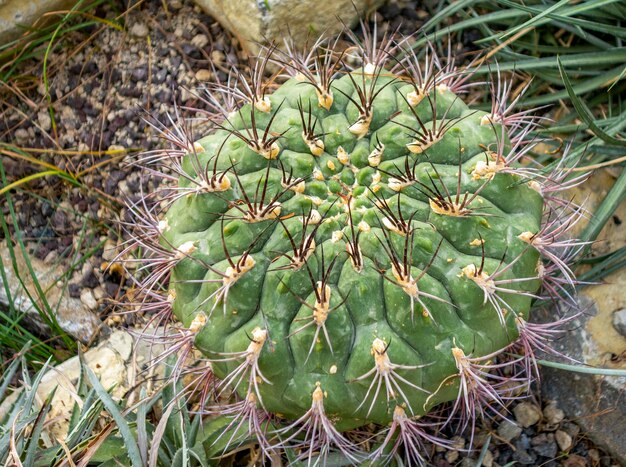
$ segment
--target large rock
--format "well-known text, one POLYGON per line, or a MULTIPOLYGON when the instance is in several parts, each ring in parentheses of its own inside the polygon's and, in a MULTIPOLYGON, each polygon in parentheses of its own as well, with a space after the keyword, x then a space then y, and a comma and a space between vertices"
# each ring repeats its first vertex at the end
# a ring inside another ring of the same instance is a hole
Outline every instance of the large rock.
POLYGON ((244 40, 254 51, 256 42, 267 40, 282 44, 283 37, 289 34, 293 37, 295 43, 301 45, 309 38, 315 39, 321 32, 336 33, 343 28, 342 22, 351 26, 355 24, 359 17, 383 4, 385 0, 237 0, 194 0, 198 4, 238 38, 244 40))
MULTIPOLYGON (((103 342, 86 352, 83 356, 86 366, 90 368, 98 378, 103 387, 108 390, 114 399, 125 397, 129 406, 138 397, 140 388, 154 387, 154 382, 162 378, 162 366, 154 367, 149 363, 164 350, 162 345, 143 340, 125 330, 116 330, 103 342)), ((77 387, 81 373, 81 363, 79 357, 75 356, 48 371, 43 377, 38 387, 36 401, 39 405, 55 390, 50 406, 45 430, 53 446, 57 440, 66 438, 73 408, 76 402, 82 406, 82 401, 78 395, 77 387)), ((13 404, 22 389, 18 389, 3 401, 0 407, 0 419, 11 410, 13 404)), ((162 333, 161 329, 151 331, 157 334, 162 333)))
POLYGON ((70 7, 76 1, 68 0, 0 0, 0 44, 4 44, 18 37, 29 27, 38 22, 39 26, 46 13, 70 7))
MULTIPOLYGON (((565 411, 567 418, 576 421, 597 444, 605 448, 622 462, 626 464, 626 377, 598 376, 576 373, 544 367, 542 371, 542 390, 545 398, 556 400, 558 405, 565 411)), ((581 308, 587 311, 567 327, 571 330, 555 343, 554 348, 560 352, 588 365, 604 368, 626 369, 626 336, 622 335, 614 324, 617 320, 615 314, 626 308, 626 275, 622 269, 603 279, 603 283, 583 288, 580 295, 581 308)), ((613 251, 626 245, 626 203, 623 203, 616 211, 592 248, 593 254, 598 255, 613 251)), ((609 171, 601 171, 573 193, 578 203, 586 199, 585 207, 593 213, 614 182, 609 171)), ((580 228, 585 227, 582 221, 580 228)))
MULTIPOLYGON (((32 266, 40 286, 45 293, 46 299, 51 308, 55 313, 56 320, 61 328, 70 335, 84 343, 88 343, 97 335, 101 328, 101 323, 97 316, 91 311, 78 299, 71 298, 59 279, 63 273, 62 265, 51 266, 33 257, 29 257, 32 266)), ((7 309, 12 304, 15 309, 25 315, 24 322, 43 334, 50 334, 49 328, 42 319, 38 309, 42 304, 26 263, 18 248, 14 249, 17 268, 13 267, 10 253, 6 242, 0 242, 0 257, 5 268, 7 284, 3 283, 2 275, 0 275, 0 307, 7 309), (34 298, 39 302, 34 304, 30 297, 34 298), (6 288, 10 291, 11 297, 7 296, 6 288), (19 278, 16 272, 16 268, 19 273, 19 278)))

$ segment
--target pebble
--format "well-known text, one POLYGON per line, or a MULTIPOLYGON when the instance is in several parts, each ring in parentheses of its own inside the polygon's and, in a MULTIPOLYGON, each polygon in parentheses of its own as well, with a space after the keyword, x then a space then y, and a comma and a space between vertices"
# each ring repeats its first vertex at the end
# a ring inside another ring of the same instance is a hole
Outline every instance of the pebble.
POLYGON ((516 419, 519 424, 525 428, 529 427, 538 423, 541 418, 542 414, 541 410, 535 405, 529 402, 524 402, 517 404, 513 409, 516 419))
POLYGON ((513 459, 521 464, 526 465, 536 465, 536 455, 530 453, 523 449, 517 449, 513 454, 513 459))
POLYGON ((119 252, 117 248, 117 244, 112 238, 107 238, 104 244, 102 254, 102 259, 109 262, 115 259, 119 252))
POLYGON ((102 286, 98 286, 94 288, 93 291, 94 298, 98 301, 104 298, 105 298, 105 292, 102 286))
POLYGON ((209 44, 209 40, 207 36, 203 34, 196 34, 191 40, 191 44, 200 49, 202 49, 205 47, 209 44))
POLYGON ((557 425, 563 420, 565 415, 563 411, 557 407, 555 402, 551 402, 543 409, 543 415, 544 419, 548 424, 553 425, 557 425))
POLYGON ((568 451, 572 446, 572 437, 566 432, 558 429, 555 433, 555 439, 561 451, 568 451))
POLYGON ((466 442, 464 438, 460 436, 455 436, 451 439, 452 445, 452 449, 459 450, 461 450, 465 448, 466 442))
POLYGON ((166 69, 160 69, 154 73, 153 80, 154 84, 161 84, 165 81, 168 74, 168 70, 166 69))
POLYGON ((144 38, 148 35, 149 31, 148 27, 144 24, 139 22, 133 24, 129 31, 131 35, 140 38, 144 38))
POLYGON ((218 64, 223 62, 225 60, 225 56, 224 53, 218 50, 213 50, 211 53, 211 61, 218 64))
POLYGON ((622 336, 626 337, 626 308, 618 310, 614 312, 613 317, 613 326, 622 336))
POLYGON ((81 287, 76 283, 70 283, 68 286, 68 290, 70 297, 74 298, 78 298, 80 297, 81 287))
POLYGON ((131 79, 136 82, 141 81, 145 81, 148 75, 147 68, 148 67, 143 66, 134 69, 131 74, 131 79))
POLYGON ((544 457, 550 458, 554 458, 557 453, 557 445, 554 439, 554 434, 550 433, 542 433, 533 438, 531 442, 532 446, 532 450, 537 454, 544 457))
POLYGON ((95 310, 98 308, 98 304, 93 293, 91 289, 83 289, 83 290, 80 294, 80 299, 83 304, 88 308, 91 310, 95 310))
POLYGON ((445 453, 445 458, 448 463, 453 464, 458 460, 459 456, 459 452, 455 450, 450 450, 445 453))
POLYGON ((58 257, 58 252, 54 250, 50 250, 46 255, 43 261, 44 263, 49 265, 54 263, 54 262, 58 257))
POLYGON ((204 69, 199 69, 195 74, 195 78, 199 81, 207 81, 211 79, 213 75, 213 74, 210 70, 204 69))
POLYGON ((573 455, 569 455, 568 457, 562 464, 563 467, 585 467, 588 465, 587 460, 583 457, 575 454, 573 455))
POLYGON ((46 132, 50 131, 51 127, 51 119, 49 114, 48 111, 43 110, 39 112, 38 111, 37 117, 38 123, 41 128, 44 132, 46 132))
POLYGON ((596 464, 600 462, 600 455, 598 450, 593 448, 588 450, 588 455, 591 460, 596 464))
POLYGON ((22 128, 20 128, 16 130, 13 134, 16 142, 21 145, 26 144, 29 138, 29 134, 27 130, 22 128))
POLYGON ((497 432, 499 436, 507 442, 512 440, 518 437, 522 432, 522 428, 517 425, 513 422, 505 418, 498 427, 497 432))

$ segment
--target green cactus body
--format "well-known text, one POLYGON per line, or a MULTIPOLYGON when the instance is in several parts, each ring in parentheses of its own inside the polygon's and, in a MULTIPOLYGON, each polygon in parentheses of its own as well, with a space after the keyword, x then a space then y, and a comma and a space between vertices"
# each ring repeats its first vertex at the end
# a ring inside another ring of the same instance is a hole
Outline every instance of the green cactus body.
MULTIPOLYGON (((493 151, 503 130, 485 113, 468 108, 460 97, 441 85, 419 100, 409 98, 414 87, 383 70, 366 76, 360 68, 332 82, 333 103, 327 110, 311 85, 293 77, 264 99, 269 109, 247 103, 218 129, 199 140, 182 164, 190 179, 198 177, 197 166, 214 169, 216 185, 178 199, 167 212, 163 246, 185 250, 185 257, 173 269, 170 284, 174 313, 185 326, 196 330, 195 345, 212 361, 216 377, 233 383, 242 399, 253 391, 266 411, 294 420, 308 412, 316 386, 322 388, 325 411, 340 432, 372 422, 390 424, 397 404, 414 416, 427 414, 436 405, 458 397, 460 356, 479 357, 497 352, 517 339, 516 316, 527 319, 532 295, 540 285, 537 272, 539 253, 517 236, 540 230, 543 197, 514 175, 499 172, 493 151), (264 149, 254 148, 236 133, 251 135, 253 119, 260 139, 265 132, 276 139, 264 149), (359 92, 374 93, 369 122, 359 125, 359 92), (246 368, 231 378, 245 359, 255 359, 260 374, 252 381, 246 368)), ((180 187, 189 186, 190 180, 181 177, 180 187)))

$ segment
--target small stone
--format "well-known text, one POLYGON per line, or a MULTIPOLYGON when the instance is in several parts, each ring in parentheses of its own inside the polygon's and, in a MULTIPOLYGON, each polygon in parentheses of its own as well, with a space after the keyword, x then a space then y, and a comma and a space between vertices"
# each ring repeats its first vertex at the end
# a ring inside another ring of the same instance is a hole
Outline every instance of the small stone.
POLYGON ((597 465, 600 461, 600 455, 598 450, 596 449, 589 449, 587 455, 588 453, 588 457, 592 460, 594 465, 597 465))
POLYGON ((97 287, 93 289, 93 294, 95 299, 98 301, 104 298, 105 298, 105 293, 104 289, 100 286, 97 286, 97 287))
POLYGON ((206 35, 202 34, 198 34, 191 39, 191 44, 200 49, 201 49, 208 45, 209 41, 208 37, 206 35))
POLYGON ((54 250, 53 250, 49 252, 48 252, 43 261, 44 263, 49 265, 53 263, 58 257, 58 252, 54 250))
POLYGON ((185 103, 186 102, 190 99, 194 97, 193 93, 185 87, 182 87, 180 93, 180 98, 181 102, 185 103))
POLYGON ((95 310, 98 308, 98 304, 93 293, 90 289, 85 289, 81 292, 80 296, 80 300, 85 306, 91 310, 95 310))
POLYGON ((15 130, 14 135, 16 142, 21 145, 25 144, 29 139, 29 135, 27 130, 22 128, 18 128, 20 129, 15 130))
POLYGON ((206 69, 199 69, 195 74, 195 78, 199 81, 207 81, 211 79, 213 75, 211 71, 206 69))
POLYGON ((568 451, 572 446, 572 438, 567 432, 558 429, 555 433, 555 439, 561 451, 568 451))
POLYGON ((508 419, 504 419, 498 427, 497 432, 499 436, 507 442, 512 440, 518 437, 522 432, 522 428, 517 425, 508 419))
POLYGON ((542 433, 534 438, 531 442, 533 451, 539 455, 545 457, 550 458, 554 458, 557 453, 557 445, 554 440, 554 435, 551 433, 542 433))
POLYGON ((167 69, 158 69, 154 74, 153 78, 153 82, 156 84, 162 84, 166 79, 168 73, 167 69))
POLYGON ((75 283, 69 283, 68 287, 68 291, 71 298, 79 298, 80 296, 80 285, 75 283))
POLYGON ((103 260, 108 262, 112 261, 116 258, 118 254, 117 243, 113 239, 107 238, 103 246, 102 257, 103 260))
POLYGON ((622 336, 626 337, 626 308, 617 310, 613 314, 613 326, 622 336))
POLYGON ((211 59, 213 63, 217 63, 217 64, 221 63, 225 60, 225 56, 224 53, 218 50, 213 50, 211 53, 211 59))
POLYGON ((522 449, 517 449, 513 455, 513 459, 521 464, 526 465, 536 465, 536 456, 522 449))
POLYGON ((141 23, 134 23, 129 32, 133 36, 140 38, 144 38, 148 35, 149 31, 148 27, 145 24, 141 23))
POLYGON ((109 346, 116 352, 121 356, 124 361, 129 361, 132 354, 133 346, 133 339, 131 335, 125 331, 116 331, 109 337, 108 342, 109 346))
POLYGON ((586 467, 588 464, 586 459, 581 456, 577 455, 571 455, 562 463, 563 467, 586 467))
POLYGON ((459 456, 459 452, 455 450, 451 450, 453 451, 447 451, 445 455, 445 458, 448 463, 453 464, 458 460, 459 456))
POLYGON ((451 439, 452 445, 451 443, 451 448, 456 450, 460 450, 464 449, 466 442, 464 438, 460 436, 455 436, 451 439))
POLYGON ((535 405, 529 402, 523 402, 514 407, 513 411, 515 415, 517 422, 525 428, 529 427, 538 423, 542 416, 541 410, 535 405))
POLYGON ((148 75, 147 68, 143 66, 134 69, 131 74, 131 79, 136 82, 141 81, 145 81, 148 75))
POLYGON ((546 422, 551 425, 558 425, 564 418, 564 412, 556 406, 556 402, 551 402, 543 409, 543 415, 546 422))
POLYGON ((51 128, 51 119, 49 113, 46 111, 40 111, 37 115, 38 124, 44 132, 48 132, 51 128))

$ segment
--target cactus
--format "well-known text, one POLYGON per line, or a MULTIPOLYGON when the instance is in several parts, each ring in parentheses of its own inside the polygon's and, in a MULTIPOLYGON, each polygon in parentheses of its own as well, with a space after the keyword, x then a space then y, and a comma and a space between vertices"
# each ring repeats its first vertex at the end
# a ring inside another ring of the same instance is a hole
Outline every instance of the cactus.
POLYGON ((558 198, 558 191, 583 179, 566 182, 570 171, 561 164, 553 175, 519 163, 537 143, 529 135, 538 123, 526 110, 515 114, 509 84, 497 76, 490 89, 494 105, 488 113, 467 106, 465 96, 472 86, 471 73, 457 69, 452 58, 439 58, 433 45, 422 51, 422 59, 401 40, 388 36, 379 41, 365 28, 364 41, 349 33, 354 47, 339 53, 337 42, 322 38, 307 51, 298 52, 287 42, 287 53, 270 46, 251 64, 249 77, 238 71, 207 89, 204 117, 212 129, 196 141, 188 122, 179 117, 155 126, 172 148, 141 156, 149 174, 170 183, 130 208, 137 216, 128 248, 143 247, 140 302, 160 321, 175 317, 181 324, 170 327, 171 353, 200 349, 208 361, 201 370, 181 368, 173 374, 192 373, 191 390, 200 391, 207 406, 234 392, 235 404, 206 410, 231 415, 230 428, 254 433, 266 454, 279 447, 296 447, 306 460, 338 450, 351 462, 385 458, 403 451, 408 462, 423 463, 422 440, 449 444, 428 433, 429 427, 459 421, 461 429, 481 416, 496 416, 532 379, 533 348, 550 349, 539 325, 528 322, 532 302, 541 297, 568 294, 575 279, 566 262, 580 245, 564 238, 581 209, 558 198), (372 423, 383 427, 378 448, 364 454, 351 440, 350 430, 372 423), (428 414, 441 407, 448 407, 440 423, 428 422, 428 414), (268 78, 270 66, 280 70, 268 78), (215 377, 214 392, 207 388, 215 377))

